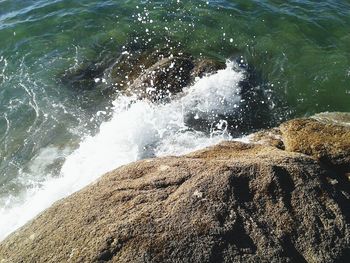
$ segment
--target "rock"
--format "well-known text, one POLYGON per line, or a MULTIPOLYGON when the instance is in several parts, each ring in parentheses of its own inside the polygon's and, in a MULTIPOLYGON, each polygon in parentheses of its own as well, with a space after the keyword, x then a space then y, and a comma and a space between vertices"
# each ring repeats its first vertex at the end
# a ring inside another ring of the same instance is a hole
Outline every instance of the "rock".
POLYGON ((147 69, 151 67, 159 61, 165 58, 170 56, 167 52, 163 52, 157 51, 153 52, 145 50, 137 50, 129 49, 124 51, 120 57, 106 70, 106 77, 114 84, 114 88, 118 90, 123 90, 127 89, 129 85, 133 83, 133 81, 142 75, 147 69))
POLYGON ((144 160, 124 166, 105 175, 95 183, 72 195, 59 201, 16 232, 0 243, 0 262, 205 262, 346 262, 350 255, 349 200, 349 188, 339 192, 338 185, 330 182, 333 178, 332 172, 323 167, 313 158, 303 154, 289 152, 265 145, 225 142, 218 145, 180 157, 170 157, 144 160))
POLYGON ((324 113, 319 113, 311 117, 311 118, 316 120, 322 123, 329 124, 337 125, 342 126, 349 127, 350 129, 350 113, 346 112, 322 112, 324 113))
POLYGON ((212 74, 218 71, 218 70, 225 69, 226 67, 225 63, 209 59, 203 58, 204 59, 199 59, 195 60, 194 65, 194 67, 191 73, 191 78, 193 82, 196 78, 200 78, 206 75, 211 74, 212 74))
POLYGON ((324 164, 332 167, 337 170, 344 172, 350 172, 350 113, 322 113, 311 118, 291 120, 281 125, 280 127, 286 151, 298 152, 313 156, 318 159, 324 164))
POLYGON ((271 92, 269 95, 267 80, 263 79, 260 72, 252 65, 245 63, 237 63, 245 72, 245 78, 238 84, 241 88, 241 101, 239 107, 239 111, 237 115, 228 117, 231 124, 232 130, 239 134, 249 134, 255 131, 260 131, 258 130, 275 127, 277 123, 275 113, 272 109, 275 106, 272 104, 278 104, 279 100, 275 95, 273 98, 271 92))
MULTIPOLYGON (((136 99, 145 99, 155 103, 166 103, 175 97, 179 97, 184 87, 192 85, 198 78, 215 73, 219 70, 226 68, 226 64, 221 61, 204 57, 196 58, 189 54, 175 49, 168 50, 131 46, 122 51, 120 56, 115 59, 105 59, 85 65, 73 71, 67 71, 61 79, 64 84, 80 89, 98 90, 104 95, 112 95, 116 93, 130 96, 135 95, 136 99)), ((188 128, 209 134, 213 131, 213 127, 224 121, 227 125, 227 130, 234 138, 264 128, 275 127, 276 121, 271 111, 271 101, 276 104, 277 98, 272 99, 267 90, 266 83, 254 67, 243 62, 242 56, 238 59, 235 59, 237 63, 237 70, 244 72, 244 78, 239 84, 239 102, 225 113, 205 112, 199 114, 197 109, 190 110, 185 113, 184 120, 188 128)))
POLYGON ((282 136, 281 132, 279 128, 271 128, 273 129, 269 129, 256 132, 248 136, 247 137, 247 138, 250 142, 255 143, 271 146, 284 150, 284 145, 282 136))
POLYGON ((135 49, 131 48, 126 50, 115 60, 107 59, 97 62, 88 63, 72 71, 66 71, 60 79, 65 84, 80 89, 91 89, 98 87, 107 94, 118 91, 128 95, 135 94, 141 99, 148 99, 154 102, 166 102, 170 100, 171 96, 180 92, 184 87, 193 83, 196 78, 209 74, 215 73, 217 70, 225 68, 225 63, 212 60, 208 58, 202 58, 194 59, 191 55, 179 51, 163 50, 151 50, 135 49), (100 87, 102 79, 105 87, 100 87))
POLYGON ((135 94, 142 99, 147 99, 153 102, 168 102, 173 96, 182 91, 184 87, 192 84, 196 78, 204 76, 206 74, 212 74, 225 67, 225 63, 219 62, 209 59, 194 59, 191 55, 181 52, 157 51, 153 52, 147 51, 139 53, 129 53, 125 55, 112 67, 110 75, 113 83, 120 89, 125 90, 127 94, 135 94))
POLYGON ((190 83, 192 69, 194 68, 193 62, 190 58, 178 56, 177 58, 173 56, 164 58, 157 62, 146 70, 128 86, 127 90, 132 94, 136 94, 143 99, 148 99, 154 102, 160 102, 169 101, 172 96, 182 91, 182 89, 190 83))

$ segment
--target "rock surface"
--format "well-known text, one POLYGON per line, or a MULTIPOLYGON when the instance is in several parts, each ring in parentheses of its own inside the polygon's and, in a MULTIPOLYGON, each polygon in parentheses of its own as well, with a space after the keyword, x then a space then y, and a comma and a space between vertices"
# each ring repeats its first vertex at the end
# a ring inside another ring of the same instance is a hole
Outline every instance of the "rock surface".
POLYGON ((149 50, 126 50, 114 61, 109 60, 90 63, 74 70, 65 72, 61 78, 61 82, 78 89, 92 89, 101 85, 101 79, 105 87, 99 87, 106 92, 115 92, 117 91, 128 94, 135 94, 142 99, 148 99, 154 102, 165 102, 169 100, 171 96, 182 91, 183 88, 194 82, 197 77, 201 77, 207 74, 212 74, 225 67, 225 63, 207 58, 202 58, 194 59, 191 55, 180 52, 159 50, 155 51, 149 50))
POLYGON ((148 99, 153 102, 168 102, 172 96, 182 91, 184 87, 192 85, 196 78, 204 76, 206 74, 212 74, 226 67, 225 63, 206 58, 194 59, 191 55, 180 52, 158 51, 145 51, 143 52, 132 52, 122 55, 110 69, 109 73, 107 72, 108 77, 117 89, 121 91, 126 91, 127 95, 135 94, 142 99, 148 99))
POLYGON ((324 165, 326 165, 335 170, 346 173, 350 172, 350 113, 332 112, 324 112, 308 118, 293 119, 282 124, 276 128, 259 131, 248 136, 251 142, 272 146, 292 152, 297 152, 312 156, 319 160, 324 165))
POLYGON ((247 136, 250 142, 255 143, 271 146, 284 150, 285 148, 283 141, 282 134, 279 128, 271 128, 273 129, 262 130, 254 133, 247 136))
MULTIPOLYGON (((342 185, 337 176, 338 171, 320 163, 323 159, 317 159, 316 148, 309 152, 312 156, 283 150, 263 144, 248 144, 237 142, 224 142, 215 146, 183 156, 143 160, 120 168, 105 175, 94 184, 58 202, 6 239, 0 245, 0 262, 212 262, 348 262, 350 255, 350 202, 350 188, 342 185)), ((314 133, 317 138, 319 131, 334 133, 313 121, 297 120, 281 125, 282 135, 287 150, 300 148, 291 148, 289 141, 295 134, 309 136, 314 133)), ((337 141, 340 150, 347 141, 337 141)), ((344 138, 336 135, 332 140, 335 144, 335 138, 344 138)), ((332 152, 332 156, 339 157, 332 152)))
POLYGON ((178 56, 180 57, 167 57, 160 60, 145 70, 139 77, 132 81, 132 84, 128 86, 127 90, 131 93, 137 94, 141 98, 145 98, 155 102, 160 102, 168 101, 174 95, 182 91, 184 87, 190 84, 192 70, 195 66, 192 60, 189 58, 178 56))
POLYGON ((324 164, 345 172, 350 172, 350 113, 323 113, 314 116, 313 118, 307 119, 297 119, 286 122, 280 126, 284 144, 287 151, 298 152, 313 156, 320 160, 324 164))

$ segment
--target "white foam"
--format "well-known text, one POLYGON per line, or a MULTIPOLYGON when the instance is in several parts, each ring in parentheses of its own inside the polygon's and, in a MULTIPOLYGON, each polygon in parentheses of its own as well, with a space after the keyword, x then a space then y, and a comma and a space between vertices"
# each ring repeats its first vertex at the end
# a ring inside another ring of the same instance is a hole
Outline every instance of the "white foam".
MULTIPOLYGON (((2 239, 46 208, 50 206, 53 202, 74 192, 94 181, 104 173, 127 163, 143 158, 155 156, 176 155, 182 154, 217 143, 225 139, 230 139, 224 122, 219 123, 209 136, 201 132, 192 130, 186 126, 185 117, 188 112, 195 112, 196 116, 206 114, 226 114, 235 110, 235 105, 239 104, 240 99, 238 83, 243 77, 243 73, 237 70, 232 62, 228 62, 226 70, 220 70, 216 74, 204 77, 196 82, 193 86, 185 90, 185 94, 179 99, 174 100, 170 103, 157 105, 144 101, 136 101, 131 97, 119 97, 114 103, 114 111, 112 119, 102 124, 99 133, 93 137, 88 137, 83 140, 78 149, 67 157, 61 171, 60 177, 47 180, 40 189, 34 189, 28 192, 25 202, 15 207, 0 210, 0 239, 2 239)), ((37 162, 33 167, 41 167, 37 162)))

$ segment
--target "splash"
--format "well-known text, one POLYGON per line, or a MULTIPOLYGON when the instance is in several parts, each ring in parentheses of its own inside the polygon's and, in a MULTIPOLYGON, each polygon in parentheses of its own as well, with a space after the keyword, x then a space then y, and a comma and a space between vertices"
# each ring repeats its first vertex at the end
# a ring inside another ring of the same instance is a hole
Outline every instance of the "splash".
MULTIPOLYGON (((23 203, 13 207, 0 209, 0 240, 32 218, 57 200, 66 196, 93 182, 103 174, 122 165, 141 159, 170 155, 181 155, 219 142, 223 140, 232 139, 226 129, 225 121, 215 119, 211 124, 210 134, 195 130, 188 126, 188 116, 206 118, 229 114, 235 111, 240 101, 240 90, 239 83, 244 77, 244 73, 232 62, 228 61, 226 69, 220 70, 215 74, 201 78, 192 86, 185 89, 182 96, 167 104, 153 104, 145 100, 136 100, 132 97, 121 96, 114 101, 114 109, 112 117, 109 121, 102 123, 98 135, 90 136, 83 139, 78 149, 65 158, 59 177, 50 177, 38 187, 28 192, 23 203)), ((39 156, 32 167, 42 168, 40 161, 46 161, 39 156)), ((53 149, 47 149, 50 153, 53 149)))

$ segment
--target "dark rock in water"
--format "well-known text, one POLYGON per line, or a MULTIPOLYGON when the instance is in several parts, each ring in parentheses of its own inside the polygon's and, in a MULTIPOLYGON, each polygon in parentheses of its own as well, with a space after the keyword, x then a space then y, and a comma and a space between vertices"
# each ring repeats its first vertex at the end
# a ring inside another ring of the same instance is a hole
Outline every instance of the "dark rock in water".
POLYGON ((226 67, 225 63, 224 63, 214 60, 204 58, 202 59, 198 59, 194 61, 194 67, 191 73, 192 81, 196 80, 194 79, 196 78, 200 78, 208 74, 212 74, 218 71, 219 70, 225 69, 226 67))
POLYGON ((176 94, 182 91, 185 86, 189 85, 191 78, 191 72, 194 67, 192 59, 180 56, 178 57, 171 56, 171 57, 164 58, 145 70, 138 78, 134 80, 130 86, 128 86, 128 92, 136 94, 141 98, 146 98, 154 102, 161 102, 168 101, 172 95, 176 94))
POLYGON ((73 74, 69 74, 67 71, 61 78, 62 83, 67 84, 65 85, 70 85, 75 88, 78 88, 91 89, 95 86, 94 79, 95 78, 102 75, 103 71, 98 69, 92 64, 89 64, 86 69, 83 69, 79 70, 73 74))
POLYGON ((97 84, 95 79, 102 78, 107 67, 110 62, 106 61, 102 61, 98 62, 92 62, 84 64, 74 70, 68 70, 59 77, 59 81, 64 84, 75 89, 82 90, 91 90, 95 88, 97 84))
MULTIPOLYGON (((225 142, 218 145, 180 157, 170 157, 145 160, 124 166, 103 176, 100 180, 67 198, 60 200, 29 223, 0 243, 0 262, 206 262, 346 262, 350 255, 350 243, 349 206, 350 188, 344 188, 334 181, 334 172, 313 157, 304 154, 285 151, 267 145, 225 142)), ((317 134, 312 121, 297 129, 317 134)), ((329 139, 340 146, 348 142, 325 137, 324 144, 329 139)))
MULTIPOLYGON (((272 127, 276 125, 270 106, 271 106, 271 98, 269 98, 269 94, 267 92, 266 80, 264 80, 258 71, 251 65, 244 63, 239 63, 240 67, 246 72, 245 77, 239 84, 241 88, 241 96, 242 98, 240 106, 240 110, 238 116, 234 116, 230 119, 233 122, 232 127, 239 127, 242 132, 247 133, 264 128, 268 127, 272 127)), ((273 98, 275 104, 277 99, 278 98, 273 98)))
POLYGON ((198 77, 214 73, 219 69, 225 68, 225 63, 219 62, 209 59, 195 59, 190 55, 182 52, 159 50, 155 51, 147 50, 133 50, 125 51, 112 63, 111 60, 88 64, 86 67, 82 67, 72 72, 66 72, 61 79, 62 82, 73 87, 83 89, 92 89, 100 84, 101 79, 105 82, 104 92, 108 94, 114 92, 120 92, 129 95, 136 95, 141 99, 148 99, 153 102, 166 102, 170 100, 171 96, 182 91, 183 88, 191 84, 198 77))
POLYGON ((122 90, 127 89, 130 84, 141 75, 149 68, 160 60, 164 59, 165 55, 161 52, 134 51, 124 51, 122 55, 115 61, 107 71, 107 75, 111 80, 114 85, 115 89, 122 90))
POLYGON ((115 86, 129 94, 137 95, 141 99, 148 99, 153 102, 168 102, 173 95, 181 92, 183 88, 192 84, 196 78, 204 76, 206 74, 212 74, 225 67, 225 63, 207 59, 194 59, 191 55, 181 52, 175 52, 170 53, 165 51, 158 51, 154 52, 143 52, 129 53, 121 57, 110 69, 110 77, 115 86))

